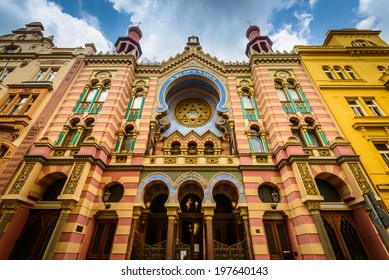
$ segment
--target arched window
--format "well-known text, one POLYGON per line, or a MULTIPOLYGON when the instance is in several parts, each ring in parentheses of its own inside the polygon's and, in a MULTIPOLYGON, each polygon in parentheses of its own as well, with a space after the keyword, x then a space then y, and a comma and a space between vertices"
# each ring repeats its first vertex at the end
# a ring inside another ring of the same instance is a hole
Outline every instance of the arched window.
POLYGON ((127 126, 123 135, 120 151, 123 152, 130 152, 133 150, 135 143, 136 138, 136 134, 134 131, 134 126, 130 125, 128 126, 127 126))
POLYGON ((350 66, 346 66, 345 69, 348 74, 353 80, 357 80, 358 78, 356 74, 354 72, 350 66))
POLYGON ((320 193, 323 197, 325 202, 341 202, 341 199, 339 194, 337 190, 333 185, 326 181, 318 178, 315 178, 315 181, 319 190, 320 193))
POLYGON ((204 146, 204 155, 214 155, 214 144, 212 142, 208 141, 207 141, 204 146))
POLYGON ((290 120, 291 130, 292 134, 298 139, 303 147, 319 147, 328 145, 328 141, 327 141, 323 131, 321 130, 321 126, 319 125, 314 124, 314 122, 310 120, 306 120, 306 124, 299 125, 295 120, 290 120))
POLYGON ((176 141, 172 143, 171 148, 171 155, 180 155, 181 153, 181 148, 180 150, 181 144, 178 142, 176 141))
POLYGON ((327 76, 329 79, 334 80, 335 78, 331 70, 328 66, 323 66, 322 68, 324 72, 327 76))
POLYGON ((251 134, 249 139, 250 143, 251 150, 254 152, 261 153, 259 152, 264 152, 264 151, 260 136, 260 131, 254 126, 252 126, 251 129, 251 134))
POLYGON ((277 79, 274 83, 275 89, 283 108, 286 113, 294 113, 298 112, 305 113, 310 112, 310 107, 306 99, 300 86, 295 79, 288 79, 287 81, 283 80, 283 81, 277 79))
POLYGON ((334 69, 340 79, 345 80, 346 80, 346 77, 343 72, 341 68, 337 66, 335 66, 334 69))
POLYGON ((48 186, 47 187, 42 197, 42 201, 55 201, 59 200, 56 198, 61 194, 63 187, 65 184, 67 178, 65 177, 56 180, 48 186))
POLYGON ((78 147, 87 137, 91 135, 93 129, 94 123, 94 119, 92 118, 86 120, 84 125, 82 124, 78 124, 80 123, 80 119, 76 118, 74 120, 70 121, 69 125, 66 125, 59 138, 56 144, 65 147, 78 147))
POLYGON ((108 95, 111 84, 108 80, 103 85, 97 82, 93 82, 92 84, 86 86, 86 88, 81 96, 81 97, 74 110, 77 113, 82 114, 86 112, 96 114, 100 112, 105 101, 108 95))
POLYGON ((193 142, 189 142, 188 145, 188 154, 191 155, 197 155, 197 143, 192 141, 193 142))

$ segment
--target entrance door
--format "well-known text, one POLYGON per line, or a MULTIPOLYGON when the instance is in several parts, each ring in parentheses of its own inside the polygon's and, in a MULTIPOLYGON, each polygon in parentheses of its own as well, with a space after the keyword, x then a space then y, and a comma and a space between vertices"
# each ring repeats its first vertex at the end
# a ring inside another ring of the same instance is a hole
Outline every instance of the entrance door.
POLYGON ((287 231, 285 224, 283 220, 264 220, 264 224, 267 241, 270 254, 270 258, 273 260, 292 260, 294 259, 287 231))
POLYGON ((108 219, 106 220, 96 220, 96 224, 94 230, 91 242, 88 251, 86 259, 89 260, 108 260, 110 255, 112 245, 114 236, 116 230, 117 220, 112 220, 108 219))
POLYGON ((356 229, 355 223, 351 212, 347 212, 323 211, 321 214, 323 221, 325 227, 332 246, 332 248, 337 259, 354 259, 365 260, 369 258, 362 243, 358 233, 356 229))
POLYGON ((49 241, 53 232, 61 212, 61 210, 30 210, 30 213, 23 230, 16 243, 13 251, 9 259, 30 260, 38 260, 42 259, 49 241))
POLYGON ((202 219, 196 218, 186 218, 182 219, 181 226, 181 242, 190 246, 190 252, 188 258, 192 260, 201 260, 203 257, 203 248, 202 244, 203 238, 203 234, 202 219))

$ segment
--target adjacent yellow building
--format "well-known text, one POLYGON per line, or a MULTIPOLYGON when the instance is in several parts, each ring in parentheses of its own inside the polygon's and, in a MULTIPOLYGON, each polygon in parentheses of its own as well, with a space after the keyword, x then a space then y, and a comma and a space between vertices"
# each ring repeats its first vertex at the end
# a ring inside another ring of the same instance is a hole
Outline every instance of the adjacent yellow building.
POLYGON ((310 74, 321 95, 347 140, 350 141, 355 153, 359 155, 364 168, 373 185, 380 194, 383 202, 382 208, 389 208, 389 78, 389 45, 379 37, 380 31, 350 29, 328 30, 323 46, 297 46, 296 50, 300 54, 302 63, 310 74))

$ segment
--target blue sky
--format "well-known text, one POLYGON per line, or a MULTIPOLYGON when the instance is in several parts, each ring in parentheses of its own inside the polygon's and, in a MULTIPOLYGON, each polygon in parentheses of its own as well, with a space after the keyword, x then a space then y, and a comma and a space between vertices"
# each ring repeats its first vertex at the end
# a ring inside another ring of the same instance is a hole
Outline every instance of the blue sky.
POLYGON ((44 36, 54 35, 55 44, 59 47, 77 47, 93 42, 99 51, 112 51, 117 38, 126 35, 129 26, 140 24, 143 36, 140 42, 143 53, 141 60, 162 61, 183 51, 188 37, 194 35, 199 37, 204 52, 226 61, 247 60, 244 54, 247 39, 244 34, 250 24, 259 26, 263 35, 268 35, 274 43, 273 50, 290 51, 296 45, 321 45, 324 41, 326 32, 330 29, 353 28, 382 30, 381 37, 389 43, 389 6, 386 0, 0 0, 0 34, 6 34, 31 22, 40 21, 45 27, 44 36))

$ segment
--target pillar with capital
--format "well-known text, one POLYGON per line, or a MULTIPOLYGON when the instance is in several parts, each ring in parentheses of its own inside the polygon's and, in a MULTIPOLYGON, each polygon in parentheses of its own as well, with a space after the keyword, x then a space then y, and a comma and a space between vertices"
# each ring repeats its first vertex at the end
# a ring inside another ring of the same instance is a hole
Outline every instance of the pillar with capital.
POLYGON ((132 250, 135 236, 136 231, 139 229, 139 222, 141 214, 141 207, 134 207, 133 212, 131 224, 130 234, 129 235, 125 259, 130 259, 131 257, 132 250))
POLYGON ((323 220, 320 214, 320 202, 318 201, 307 201, 306 204, 308 208, 312 215, 313 220, 319 235, 325 255, 327 260, 335 260, 336 258, 330 241, 328 236, 324 225, 323 220))
POLYGON ((165 204, 165 208, 167 209, 168 225, 167 235, 166 250, 166 260, 172 260, 174 256, 174 251, 173 249, 175 236, 175 222, 178 216, 177 210, 178 212, 179 206, 177 205, 169 205, 165 204))
POLYGON ((50 239, 44 254, 43 259, 44 260, 49 260, 53 259, 55 249, 62 233, 64 227, 71 211, 76 203, 76 201, 72 200, 64 200, 62 201, 61 202, 61 208, 62 210, 50 239))
POLYGON ((244 225, 244 229, 245 237, 247 244, 249 259, 252 260, 254 259, 253 247, 251 238, 248 213, 248 208, 246 207, 240 207, 240 214, 242 218, 244 225))
POLYGON ((204 214, 204 218, 206 230, 206 246, 207 258, 208 260, 212 260, 214 259, 213 250, 213 222, 214 210, 214 206, 210 207, 204 205, 203 208, 204 214))

